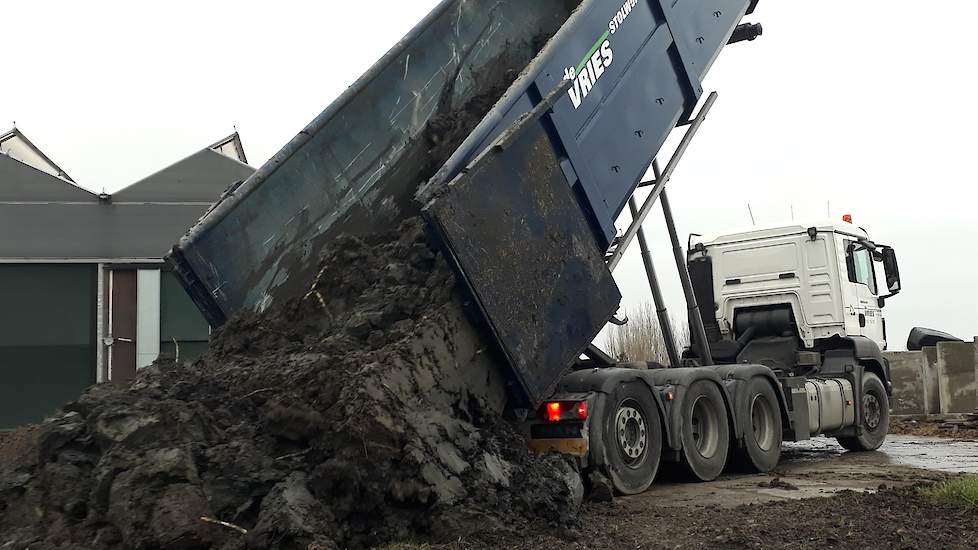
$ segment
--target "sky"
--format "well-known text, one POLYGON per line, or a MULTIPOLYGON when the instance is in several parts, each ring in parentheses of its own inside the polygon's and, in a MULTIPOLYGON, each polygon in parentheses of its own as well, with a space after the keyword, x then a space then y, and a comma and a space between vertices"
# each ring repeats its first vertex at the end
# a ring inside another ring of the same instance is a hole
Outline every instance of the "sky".
MULTIPOLYGON (((934 327, 968 339, 978 333, 976 190, 975 153, 978 105, 971 97, 977 83, 973 21, 978 20, 978 3, 956 0, 929 3, 926 10, 912 0, 763 0, 750 20, 764 24, 764 37, 726 48, 703 84, 721 96, 670 183, 669 192, 680 233, 716 234, 751 226, 748 204, 759 227, 794 219, 802 223, 850 214, 876 240, 893 246, 899 255, 904 291, 885 306, 891 349, 902 349, 911 326, 934 327)), ((16 125, 81 185, 95 191, 115 191, 238 130, 251 164, 257 167, 275 153, 437 4, 436 0, 389 0, 369 3, 330 2, 172 1, 167 3, 35 0, 4 5, 4 78, 0 85, 0 131, 16 125)), ((680 315, 685 308, 660 214, 655 209, 646 226, 670 309, 680 315)), ((615 272, 628 308, 651 299, 636 247, 615 272)))

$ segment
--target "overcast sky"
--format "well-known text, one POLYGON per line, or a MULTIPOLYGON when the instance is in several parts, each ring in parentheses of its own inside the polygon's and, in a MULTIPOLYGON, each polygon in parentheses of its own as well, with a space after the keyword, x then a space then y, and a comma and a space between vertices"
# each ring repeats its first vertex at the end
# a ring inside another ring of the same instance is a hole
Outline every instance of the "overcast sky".
MULTIPOLYGON (((759 226, 788 221, 792 207, 796 220, 825 219, 829 202, 833 218, 849 212, 877 240, 897 248, 905 290, 885 307, 892 349, 902 349, 911 326, 931 326, 967 338, 978 333, 976 192, 975 156, 978 105, 972 97, 976 85, 974 23, 978 18, 978 2, 944 0, 926 4, 911 0, 813 1, 762 0, 752 20, 764 23, 764 37, 725 49, 704 85, 721 96, 674 178, 670 192, 681 234, 721 232, 750 225, 749 203, 759 226)), ((113 192, 229 134, 238 126, 251 165, 259 166, 290 139, 438 3, 434 0, 359 2, 249 2, 245 1, 79 2, 34 0, 3 5, 4 79, 0 86, 0 130, 16 125, 83 187, 113 192)), ((671 308, 678 314, 684 307, 658 211, 647 225, 671 308)), ((616 274, 628 305, 650 299, 637 251, 632 250, 616 274)))

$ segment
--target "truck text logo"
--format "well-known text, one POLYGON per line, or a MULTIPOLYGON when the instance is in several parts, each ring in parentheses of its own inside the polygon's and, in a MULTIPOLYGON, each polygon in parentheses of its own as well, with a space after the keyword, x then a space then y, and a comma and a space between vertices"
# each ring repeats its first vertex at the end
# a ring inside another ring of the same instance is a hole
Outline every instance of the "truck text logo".
POLYGON ((573 84, 568 93, 574 109, 578 109, 601 77, 614 61, 614 54, 609 37, 617 32, 632 10, 637 4, 639 0, 626 0, 622 6, 608 24, 608 28, 589 50, 576 67, 566 67, 564 74, 564 80, 572 80, 573 84))

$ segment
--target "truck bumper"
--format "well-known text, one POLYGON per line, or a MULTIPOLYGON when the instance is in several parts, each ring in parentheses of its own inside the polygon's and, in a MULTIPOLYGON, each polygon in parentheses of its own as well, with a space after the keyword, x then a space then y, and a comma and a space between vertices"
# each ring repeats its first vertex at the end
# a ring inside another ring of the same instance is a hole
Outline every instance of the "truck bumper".
POLYGON ((547 454, 553 452, 574 456, 580 458, 586 458, 589 450, 588 439, 580 436, 580 438, 552 438, 530 439, 528 442, 529 449, 533 452, 539 454, 547 454))

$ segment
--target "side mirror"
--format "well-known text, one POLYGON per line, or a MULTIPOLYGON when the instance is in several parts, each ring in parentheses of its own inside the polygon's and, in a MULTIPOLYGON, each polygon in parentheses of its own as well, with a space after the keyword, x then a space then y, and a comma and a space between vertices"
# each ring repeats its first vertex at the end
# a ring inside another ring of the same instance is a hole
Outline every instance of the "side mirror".
POLYGON ((884 247, 882 250, 882 259, 888 291, 891 296, 901 291, 901 283, 897 258, 894 249, 890 247, 884 247))

